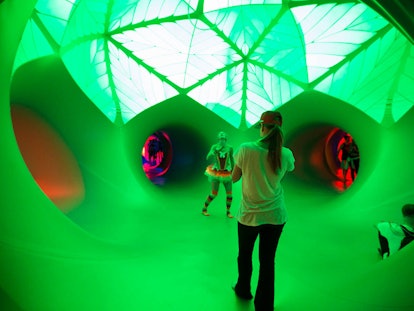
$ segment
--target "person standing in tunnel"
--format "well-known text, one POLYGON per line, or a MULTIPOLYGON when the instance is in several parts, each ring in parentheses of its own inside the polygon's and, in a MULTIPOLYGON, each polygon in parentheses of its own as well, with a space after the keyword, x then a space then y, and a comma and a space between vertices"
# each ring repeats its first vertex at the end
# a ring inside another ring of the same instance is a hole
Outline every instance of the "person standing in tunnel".
POLYGON ((294 170, 295 159, 291 150, 283 146, 282 117, 278 111, 266 111, 260 117, 260 140, 242 144, 235 154, 235 165, 232 176, 233 183, 242 179, 242 198, 240 207, 236 217, 238 221, 238 279, 236 284, 233 288, 238 297, 245 300, 253 299, 251 292, 251 280, 253 267, 252 262, 252 257, 255 241, 259 236, 259 277, 254 299, 255 311, 262 311, 274 310, 275 257, 278 244, 284 226, 287 220, 287 213, 285 205, 284 192, 281 182, 286 173, 294 170))
POLYGON ((349 134, 344 134, 344 142, 339 146, 338 151, 342 151, 341 158, 341 166, 343 173, 343 179, 345 185, 346 183, 346 177, 349 170, 351 174, 351 180, 354 181, 356 177, 358 171, 359 165, 359 151, 357 145, 349 134))
POLYGON ((205 174, 208 178, 211 184, 211 193, 207 196, 202 209, 202 214, 205 216, 211 216, 208 212, 208 208, 211 202, 217 197, 219 189, 220 183, 223 183, 226 191, 226 215, 230 218, 234 218, 230 211, 232 202, 232 171, 234 166, 233 147, 227 144, 227 136, 225 132, 219 132, 217 136, 218 140, 216 144, 212 145, 206 158, 208 160, 212 159, 213 163, 206 168, 205 174))

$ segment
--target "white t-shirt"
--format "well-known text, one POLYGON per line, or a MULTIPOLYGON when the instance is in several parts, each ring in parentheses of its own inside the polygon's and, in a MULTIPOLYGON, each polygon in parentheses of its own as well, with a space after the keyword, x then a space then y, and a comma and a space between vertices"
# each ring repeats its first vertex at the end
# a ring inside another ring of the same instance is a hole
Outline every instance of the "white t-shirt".
POLYGON ((283 188, 281 182, 286 172, 294 170, 294 164, 295 160, 292 151, 286 147, 282 147, 281 168, 279 172, 274 173, 267 159, 268 150, 266 144, 259 142, 249 142, 241 145, 235 156, 235 163, 242 169, 242 198, 241 205, 236 217, 239 222, 245 225, 252 226, 256 226, 264 224, 284 224, 287 220, 287 214, 285 204, 283 188))

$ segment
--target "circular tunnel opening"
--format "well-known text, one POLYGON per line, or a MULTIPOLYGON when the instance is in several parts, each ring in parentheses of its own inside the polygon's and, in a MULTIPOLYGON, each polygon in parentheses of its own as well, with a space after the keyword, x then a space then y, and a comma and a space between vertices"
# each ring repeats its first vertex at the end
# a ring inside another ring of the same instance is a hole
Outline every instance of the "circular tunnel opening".
POLYGON ((186 181, 187 182, 197 178, 202 170, 206 142, 195 132, 184 126, 170 126, 156 131, 147 138, 142 149, 142 167, 148 179, 154 184, 160 186, 164 186, 168 184, 186 181))
POLYGON ((171 164, 173 153, 170 137, 167 132, 161 131, 157 131, 150 135, 145 142, 142 151, 142 166, 145 173, 148 179, 153 180, 162 176, 167 172, 171 164))
POLYGON ((304 127, 298 130, 287 139, 287 144, 294 152, 296 160, 295 177, 307 183, 327 187, 339 192, 345 191, 353 184, 356 179, 358 174, 360 158, 358 145, 351 134, 340 128, 331 125, 321 124, 315 124, 304 127))

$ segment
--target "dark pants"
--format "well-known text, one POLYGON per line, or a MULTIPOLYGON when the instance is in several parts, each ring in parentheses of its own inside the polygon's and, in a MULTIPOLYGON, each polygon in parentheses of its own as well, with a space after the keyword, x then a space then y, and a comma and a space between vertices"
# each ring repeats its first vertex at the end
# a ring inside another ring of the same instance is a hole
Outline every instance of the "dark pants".
POLYGON ((256 239, 259 235, 259 263, 260 261, 259 277, 254 302, 256 311, 273 311, 274 299, 275 258, 275 255, 279 239, 281 235, 284 225, 272 225, 268 224, 257 226, 248 226, 238 223, 238 244, 239 248, 238 261, 238 280, 235 288, 237 292, 241 293, 244 295, 250 295, 251 280, 253 267, 252 262, 252 255, 256 239))

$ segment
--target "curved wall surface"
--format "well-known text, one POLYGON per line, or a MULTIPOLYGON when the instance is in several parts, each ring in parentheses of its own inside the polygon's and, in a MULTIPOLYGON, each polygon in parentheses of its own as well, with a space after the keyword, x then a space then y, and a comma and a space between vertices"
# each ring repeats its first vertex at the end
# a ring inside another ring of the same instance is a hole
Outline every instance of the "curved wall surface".
MULTIPOLYGON (((6 1, 0 4, 0 43, 4 48, 0 66, 0 124, 0 194, 0 282, 2 305, 11 310, 141 310, 216 310, 254 310, 207 288, 220 288, 222 284, 208 285, 204 270, 214 259, 214 246, 203 248, 198 241, 200 233, 187 229, 200 218, 187 216, 191 207, 203 201, 205 185, 202 171, 206 163, 200 156, 214 140, 218 130, 225 130, 235 148, 242 142, 256 137, 256 130, 238 131, 223 120, 187 98, 177 97, 146 110, 123 127, 117 127, 106 119, 78 88, 58 58, 48 57, 24 65, 11 77, 12 64, 22 31, 36 1, 6 1), (55 130, 73 153, 81 172, 85 190, 84 200, 65 216, 38 187, 21 155, 13 130, 10 104, 22 105, 38 113, 55 130), (170 129, 180 137, 181 148, 169 176, 165 187, 157 187, 147 179, 140 165, 141 149, 149 135, 156 131, 170 129)), ((361 167, 355 183, 344 193, 338 194, 315 180, 308 182, 293 174, 286 179, 285 189, 290 211, 290 221, 280 245, 277 262, 280 270, 280 295, 276 296, 281 310, 413 310, 411 289, 414 285, 413 244, 388 259, 380 262, 376 256, 377 239, 372 225, 381 220, 400 220, 400 208, 405 203, 414 201, 412 156, 413 152, 412 135, 414 120, 414 110, 410 111, 397 123, 390 127, 381 126, 354 108, 336 99, 314 92, 298 96, 280 109, 284 117, 284 130, 287 144, 295 153, 303 150, 302 146, 289 145, 293 136, 322 125, 332 125, 352 134, 360 147, 361 167)), ((236 231, 235 226, 213 222, 216 230, 236 231)), ((219 243, 223 238, 208 231, 209 239, 219 243)), ((230 252, 234 250, 235 236, 230 234, 230 252)), ((234 258, 226 258, 222 261, 235 265, 234 258)), ((240 194, 240 185, 235 185, 235 197, 240 194)), ((221 276, 214 276, 217 282, 222 282, 221 276)))

